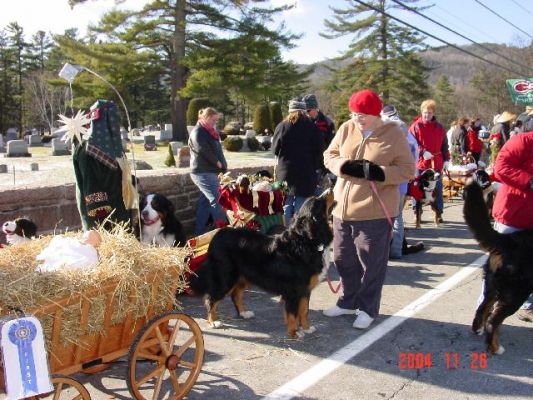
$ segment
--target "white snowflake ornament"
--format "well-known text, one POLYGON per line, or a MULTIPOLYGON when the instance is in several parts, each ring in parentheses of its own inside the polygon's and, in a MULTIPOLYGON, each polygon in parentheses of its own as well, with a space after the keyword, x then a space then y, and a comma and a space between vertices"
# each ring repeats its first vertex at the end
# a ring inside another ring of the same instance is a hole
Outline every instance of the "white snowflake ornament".
POLYGON ((79 109, 77 113, 73 118, 69 118, 64 115, 60 114, 58 121, 64 125, 59 129, 66 132, 62 138, 62 140, 66 142, 70 139, 72 142, 75 137, 80 144, 82 141, 82 136, 88 134, 89 129, 85 127, 91 122, 90 116, 79 109))

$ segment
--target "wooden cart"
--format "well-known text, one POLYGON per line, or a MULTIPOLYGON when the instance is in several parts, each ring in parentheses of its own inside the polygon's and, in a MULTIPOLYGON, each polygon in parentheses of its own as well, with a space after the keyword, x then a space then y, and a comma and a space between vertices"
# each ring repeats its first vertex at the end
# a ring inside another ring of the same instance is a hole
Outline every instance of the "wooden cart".
MULTIPOLYGON (((102 289, 98 288, 85 293, 45 304, 28 312, 39 319, 52 318, 52 328, 48 343, 48 360, 55 392, 38 398, 69 399, 90 399, 89 393, 81 383, 69 376, 78 372, 93 373, 101 371, 111 362, 128 354, 128 366, 126 378, 128 389, 134 399, 181 399, 189 392, 199 375, 204 355, 204 345, 202 333, 196 322, 189 316, 173 309, 172 303, 166 305, 163 310, 156 311, 152 306, 145 315, 139 317, 130 312, 122 322, 113 323, 113 306, 116 283, 111 283, 102 289), (82 334, 74 343, 65 339, 65 328, 62 321, 63 312, 70 306, 81 304, 81 317, 79 324, 82 334), (97 334, 87 333, 92 300, 103 293, 105 297, 105 306, 103 320, 103 329, 97 334)), ((151 275, 146 283, 150 286, 150 295, 155 298, 161 280, 173 279, 177 282, 177 271, 163 275, 159 273, 151 275)), ((129 292, 128 301, 135 302, 138 294, 133 290, 129 292)), ((0 390, 3 385, 3 369, 0 367, 0 390)))

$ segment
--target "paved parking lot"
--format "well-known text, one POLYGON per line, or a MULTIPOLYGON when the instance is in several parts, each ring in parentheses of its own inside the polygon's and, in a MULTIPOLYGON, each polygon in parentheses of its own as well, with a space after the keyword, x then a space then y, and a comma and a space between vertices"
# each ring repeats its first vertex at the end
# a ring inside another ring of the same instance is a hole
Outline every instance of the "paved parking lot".
MULTIPOLYGON (((379 317, 367 331, 359 331, 352 328, 353 317, 326 318, 320 311, 334 304, 336 297, 324 282, 317 287, 311 296, 310 319, 318 331, 299 340, 287 339, 279 299, 254 288, 246 294, 245 301, 249 309, 255 311, 256 317, 250 320, 236 319, 230 299, 226 299, 220 307, 220 316, 225 322, 224 329, 208 329, 202 299, 183 297, 183 311, 195 318, 203 331, 206 352, 202 371, 188 398, 193 399, 357 399, 412 399, 416 398, 443 399, 529 399, 533 390, 533 344, 532 325, 513 316, 507 319, 502 329, 501 341, 507 350, 502 356, 486 356, 482 338, 471 333, 469 329, 480 288, 481 271, 476 261, 483 255, 462 221, 462 204, 457 200, 445 204, 444 225, 435 229, 429 222, 429 212, 425 211, 423 229, 414 230, 412 213, 405 211, 409 240, 423 240, 428 250, 390 262, 379 317)), ((89 390, 93 399, 131 399, 124 380, 128 360, 120 360, 108 370, 96 375, 76 375, 89 390)))

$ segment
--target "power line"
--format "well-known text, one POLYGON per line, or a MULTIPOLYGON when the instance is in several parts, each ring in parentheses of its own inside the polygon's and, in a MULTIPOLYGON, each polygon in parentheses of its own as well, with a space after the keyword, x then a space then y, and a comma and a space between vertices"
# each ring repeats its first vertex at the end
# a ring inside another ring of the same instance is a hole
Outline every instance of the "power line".
POLYGON ((358 3, 370 9, 380 13, 407 26, 428 36, 445 44, 469 55, 480 60, 497 67, 521 76, 522 76, 521 72, 518 72, 506 67, 489 60, 483 58, 471 52, 461 48, 440 38, 425 31, 398 18, 393 16, 385 11, 364 2, 360 0, 353 0, 358 3))
POLYGON ((512 23, 502 16, 493 10, 488 7, 480 1, 478 0, 473 0, 476 2, 486 9, 506 22, 510 25, 514 27, 518 30, 522 32, 528 36, 533 39, 533 36, 532 36, 528 33, 512 23))
POLYGON ((492 49, 473 40, 452 29, 449 28, 437 21, 427 16, 415 9, 409 6, 398 0, 392 0, 393 2, 410 11, 420 16, 455 34, 465 39, 487 51, 491 53, 495 54, 504 59, 511 61, 515 64, 524 68, 525 68, 525 71, 529 71, 531 67, 523 65, 518 62, 513 60, 509 60, 509 57, 501 54, 492 49))
POLYGON ((532 13, 526 8, 514 0, 510 0, 519 7, 521 8, 529 14, 533 16, 533 13, 532 13))
MULTIPOLYGON (((455 20, 460 22, 465 26, 459 28, 462 29, 468 28, 471 26, 471 22, 466 21, 460 17, 441 7, 437 3, 433 6, 438 9, 442 12, 450 16, 455 20)), ((484 40, 485 36, 491 39, 494 43, 498 43, 500 40, 500 38, 497 38, 485 30, 483 30, 478 26, 475 31, 471 31, 471 37, 473 32, 473 34, 480 39, 484 40), (483 33, 483 36, 479 35, 483 33)), ((508 51, 512 53, 519 58, 523 57, 523 54, 519 53, 514 47, 508 47, 508 51)), ((439 18, 443 18, 440 16, 439 14, 439 18)), ((437 13, 433 15, 438 15, 437 13)))

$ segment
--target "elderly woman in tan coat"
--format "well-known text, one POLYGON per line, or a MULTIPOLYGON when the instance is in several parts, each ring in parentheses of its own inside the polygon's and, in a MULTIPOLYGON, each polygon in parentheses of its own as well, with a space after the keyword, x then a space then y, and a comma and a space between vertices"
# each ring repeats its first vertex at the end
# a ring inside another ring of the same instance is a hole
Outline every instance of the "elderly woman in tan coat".
POLYGON ((378 95, 370 90, 363 90, 353 94, 349 101, 349 108, 353 118, 341 125, 329 147, 324 153, 325 166, 338 177, 334 191, 337 204, 333 212, 334 247, 334 259, 343 283, 343 292, 334 307, 324 310, 324 315, 332 317, 347 314, 357 315, 353 326, 358 329, 366 329, 378 315, 381 295, 388 259, 392 225, 392 219, 397 216, 399 208, 399 184, 413 178, 415 173, 415 164, 404 134, 396 124, 382 122, 380 118, 382 103, 378 95))

